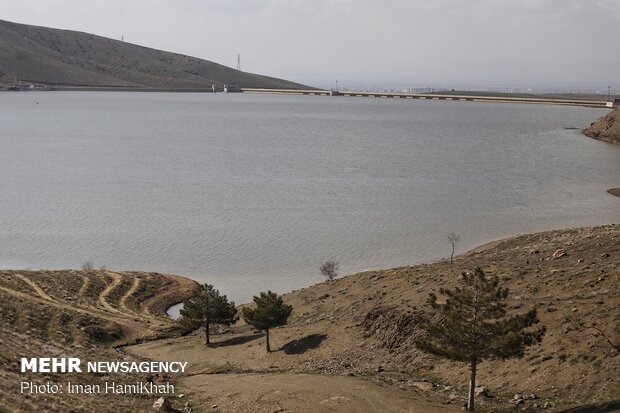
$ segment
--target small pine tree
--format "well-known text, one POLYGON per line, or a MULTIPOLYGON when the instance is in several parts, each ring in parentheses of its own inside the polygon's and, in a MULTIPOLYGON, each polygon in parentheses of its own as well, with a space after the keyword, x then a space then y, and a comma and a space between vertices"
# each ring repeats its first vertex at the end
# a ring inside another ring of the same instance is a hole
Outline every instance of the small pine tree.
POLYGON ((462 273, 462 281, 465 286, 453 290, 441 289, 440 293, 446 297, 446 304, 438 304, 436 295, 431 293, 429 299, 430 304, 437 312, 439 322, 431 320, 422 325, 428 334, 416 342, 419 349, 453 360, 470 363, 470 382, 467 410, 474 411, 474 393, 477 365, 485 359, 495 358, 504 359, 522 356, 526 348, 540 342, 545 332, 544 326, 536 330, 527 329, 538 322, 535 308, 524 314, 508 316, 505 302, 509 294, 508 289, 500 287, 498 277, 487 278, 481 269, 477 268, 473 274, 462 273))
POLYGON ((326 277, 330 281, 334 279, 338 276, 339 264, 337 261, 329 260, 322 264, 319 268, 320 271, 322 275, 326 277))
POLYGON ((205 327, 205 344, 210 345, 210 324, 217 324, 230 325, 236 322, 236 315, 237 311, 234 302, 229 302, 226 296, 221 294, 210 284, 199 285, 199 287, 189 299, 185 301, 183 307, 180 311, 181 317, 179 321, 184 326, 188 328, 197 328, 203 326, 205 327))
POLYGON ((269 336, 269 329, 278 326, 285 325, 292 311, 292 306, 284 304, 282 297, 270 291, 266 292, 261 292, 259 296, 252 297, 256 308, 243 307, 243 314, 244 320, 255 328, 266 332, 266 348, 267 352, 271 352, 269 336))

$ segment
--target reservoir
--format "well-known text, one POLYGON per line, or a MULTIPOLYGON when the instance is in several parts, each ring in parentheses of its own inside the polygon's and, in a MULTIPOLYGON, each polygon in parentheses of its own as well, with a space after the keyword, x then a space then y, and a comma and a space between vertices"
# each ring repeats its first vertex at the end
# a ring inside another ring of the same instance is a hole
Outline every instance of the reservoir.
POLYGON ((460 234, 457 254, 488 241, 526 232, 620 222, 620 199, 605 192, 620 185, 620 147, 589 139, 573 128, 583 128, 608 111, 604 109, 539 105, 280 95, 104 92, 21 92, 0 94, 0 268, 58 269, 79 268, 87 260, 114 270, 137 270, 179 274, 210 283, 239 303, 250 300, 253 294, 269 289, 284 292, 322 281, 317 266, 329 259, 341 262, 341 273, 415 264, 450 257, 449 232, 460 234))

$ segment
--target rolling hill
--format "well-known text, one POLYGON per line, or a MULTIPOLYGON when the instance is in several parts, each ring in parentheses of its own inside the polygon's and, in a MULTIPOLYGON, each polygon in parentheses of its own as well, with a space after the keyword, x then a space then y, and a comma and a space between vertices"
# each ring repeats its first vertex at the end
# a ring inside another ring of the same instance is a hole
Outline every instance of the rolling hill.
POLYGON ((239 71, 204 59, 149 48, 87 33, 14 23, 0 20, 0 83, 10 84, 15 80, 53 86, 174 89, 187 89, 210 88, 214 84, 221 88, 224 84, 241 87, 288 89, 308 88, 306 86, 280 79, 239 71))

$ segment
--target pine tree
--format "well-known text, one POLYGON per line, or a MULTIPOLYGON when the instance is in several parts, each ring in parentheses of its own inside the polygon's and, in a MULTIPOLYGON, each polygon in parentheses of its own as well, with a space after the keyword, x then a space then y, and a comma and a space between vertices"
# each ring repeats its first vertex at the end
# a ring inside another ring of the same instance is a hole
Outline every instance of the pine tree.
POLYGON ((284 304, 282 297, 270 291, 266 292, 261 292, 259 296, 252 297, 256 308, 243 307, 243 314, 244 320, 255 328, 266 332, 266 348, 267 352, 271 352, 269 337, 269 329, 278 326, 285 325, 292 311, 292 306, 284 304))
POLYGON ((205 284, 200 286, 188 300, 184 302, 183 308, 180 311, 181 317, 180 322, 184 327, 192 328, 205 327, 205 344, 210 345, 210 324, 218 324, 229 325, 236 322, 236 315, 237 311, 234 302, 229 302, 226 296, 221 294, 211 284, 205 284))
POLYGON ((481 269, 477 268, 473 274, 462 273, 462 286, 452 290, 440 289, 440 293, 447 298, 445 304, 439 304, 436 295, 430 293, 429 302, 438 315, 424 324, 423 328, 427 331, 427 335, 415 343, 420 349, 453 360, 470 363, 470 380, 467 410, 474 411, 474 391, 476 380, 477 365, 485 359, 497 358, 502 359, 522 356, 526 348, 540 342, 545 332, 544 326, 537 329, 527 329, 538 322, 535 308, 524 314, 507 316, 506 301, 509 294, 508 289, 500 287, 498 276, 487 278, 481 269))

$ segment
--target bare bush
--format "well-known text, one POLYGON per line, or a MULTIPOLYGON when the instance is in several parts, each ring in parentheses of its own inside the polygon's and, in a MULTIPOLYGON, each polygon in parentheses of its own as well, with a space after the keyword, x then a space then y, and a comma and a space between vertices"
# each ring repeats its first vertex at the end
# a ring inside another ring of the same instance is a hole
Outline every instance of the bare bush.
POLYGON ((338 262, 333 260, 329 260, 322 264, 319 268, 320 271, 322 275, 326 277, 330 281, 334 279, 338 276, 339 264, 338 262))
POLYGON ((449 233, 451 234, 448 234, 447 238, 452 248, 452 250, 450 258, 450 264, 453 264, 453 259, 455 251, 455 246, 459 241, 461 236, 453 232, 449 233))
POLYGON ((84 261, 82 265, 82 271, 87 272, 93 272, 94 270, 94 263, 92 259, 87 259, 89 260, 84 261))

